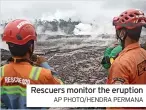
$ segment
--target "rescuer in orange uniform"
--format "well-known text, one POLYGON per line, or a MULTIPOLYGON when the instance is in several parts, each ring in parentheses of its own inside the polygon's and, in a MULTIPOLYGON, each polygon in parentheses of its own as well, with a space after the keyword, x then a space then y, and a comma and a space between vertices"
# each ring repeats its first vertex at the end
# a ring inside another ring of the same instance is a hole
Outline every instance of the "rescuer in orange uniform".
MULTIPOLYGON (((53 76, 51 70, 41 67, 33 66, 31 61, 30 59, 33 53, 34 47, 34 43, 37 39, 37 35, 34 27, 29 21, 25 20, 18 19, 8 23, 5 28, 3 33, 2 40, 7 42, 10 51, 13 57, 9 60, 9 64, 3 65, 5 66, 0 67, 1 83, 1 106, 2 108, 15 109, 26 109, 26 85, 29 84, 62 84, 62 81, 57 78, 53 76)), ((41 64, 46 61, 44 57, 38 57, 38 58, 37 62, 34 62, 38 65, 42 65, 41 64)))
MULTIPOLYGON (((117 38, 121 40, 122 45, 123 49, 121 53, 119 55, 115 60, 111 66, 110 71, 109 69, 109 74, 107 82, 107 84, 146 84, 146 50, 140 47, 139 40, 141 33, 142 27, 144 26, 145 28, 146 24, 146 18, 144 14, 141 10, 134 9, 130 9, 123 12, 118 18, 117 16, 117 20, 114 21, 113 25, 115 26, 117 38)), ((140 109, 139 107, 138 109, 140 109)))

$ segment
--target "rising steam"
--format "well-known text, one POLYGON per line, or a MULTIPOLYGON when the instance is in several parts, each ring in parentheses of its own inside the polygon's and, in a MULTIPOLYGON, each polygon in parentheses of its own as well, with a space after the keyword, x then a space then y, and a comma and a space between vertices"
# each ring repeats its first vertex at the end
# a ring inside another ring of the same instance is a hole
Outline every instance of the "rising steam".
MULTIPOLYGON (((59 0, 59 1, 54 0, 50 1, 28 1, 30 2, 24 1, 17 1, 17 3, 14 1, 10 1, 2 0, 1 3, 1 16, 0 20, 12 19, 19 18, 27 18, 33 21, 35 20, 33 19, 39 19, 42 21, 46 20, 49 21, 53 21, 54 19, 58 21, 62 19, 66 21, 70 18, 74 21, 80 21, 82 22, 76 25, 75 26, 73 30, 73 34, 78 35, 96 35, 105 33, 109 34, 113 34, 115 33, 114 28, 112 25, 112 20, 114 16, 118 16, 120 13, 130 8, 137 8, 146 11, 146 8, 144 4, 146 4, 146 0, 121 0, 123 1, 115 0, 110 0, 86 1, 70 1, 72 0, 63 1, 59 0)), ((37 32, 40 34, 44 34, 57 35, 64 35, 67 33, 59 27, 58 26, 58 30, 55 32, 51 31, 47 31, 43 32, 42 29, 45 27, 39 26, 37 28, 37 32)), ((6 48, 5 44, 2 44, 0 40, 0 47, 4 47, 6 48)), ((47 27, 51 28, 51 25, 47 27)), ((2 29, 1 32, 2 34, 2 29)))

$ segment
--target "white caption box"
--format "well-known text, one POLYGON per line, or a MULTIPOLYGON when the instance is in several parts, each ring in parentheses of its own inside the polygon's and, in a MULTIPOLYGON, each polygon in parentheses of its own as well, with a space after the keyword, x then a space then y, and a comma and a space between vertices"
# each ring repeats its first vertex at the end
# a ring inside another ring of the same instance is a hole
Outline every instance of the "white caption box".
POLYGON ((28 85, 27 88, 27 107, 146 107, 146 85, 28 85), (45 89, 46 91, 46 93, 42 93, 40 92, 44 92, 45 89), (84 92, 82 93, 76 93, 77 92, 84 92), (53 91, 57 93, 52 93, 53 91), (93 93, 88 93, 90 92, 95 92, 93 93), (103 93, 105 92, 110 92, 108 93, 103 93), (120 93, 120 92, 124 92, 125 93, 120 93), (74 92, 74 93, 70 93, 70 92, 74 92), (69 93, 66 92, 68 91, 69 93))

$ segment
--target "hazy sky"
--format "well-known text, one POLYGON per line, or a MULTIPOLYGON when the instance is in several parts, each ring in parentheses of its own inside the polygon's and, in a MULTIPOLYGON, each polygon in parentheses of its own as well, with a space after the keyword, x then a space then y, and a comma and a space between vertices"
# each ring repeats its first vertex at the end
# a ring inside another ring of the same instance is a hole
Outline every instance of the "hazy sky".
POLYGON ((67 19, 70 17, 73 19, 78 20, 78 19, 84 22, 92 22, 95 20, 96 22, 100 22, 101 21, 106 20, 110 22, 110 19, 115 16, 119 14, 123 11, 129 8, 139 8, 145 10, 146 9, 145 4, 146 6, 146 0, 0 0, 0 20, 6 20, 12 18, 25 18, 32 19, 36 18, 52 20, 53 19, 61 19, 59 18, 67 19))
MULTIPOLYGON (((95 29, 96 32, 101 32, 106 33, 104 32, 114 31, 111 21, 114 16, 117 16, 122 12, 130 8, 138 8, 144 10, 146 14, 146 0, 0 0, 0 21, 5 20, 11 19, 22 18, 34 19, 36 18, 49 20, 58 19, 67 19, 70 17, 74 20, 80 20, 84 23, 93 23, 98 25, 99 26, 98 31, 95 29)), ((3 47, 7 47, 5 46, 3 45, 3 47)))

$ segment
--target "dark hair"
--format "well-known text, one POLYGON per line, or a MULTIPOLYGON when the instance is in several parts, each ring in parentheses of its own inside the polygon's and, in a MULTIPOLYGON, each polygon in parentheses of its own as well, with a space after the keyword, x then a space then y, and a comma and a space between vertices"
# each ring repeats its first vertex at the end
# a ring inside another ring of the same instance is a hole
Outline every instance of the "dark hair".
POLYGON ((139 40, 141 34, 142 26, 138 27, 137 27, 133 29, 127 29, 127 35, 132 39, 136 41, 140 41, 139 40))
POLYGON ((28 42, 24 45, 19 45, 8 42, 7 43, 10 51, 13 57, 14 56, 22 57, 26 55, 26 53, 30 51, 30 47, 33 43, 33 48, 34 46, 34 41, 32 40, 28 42))

